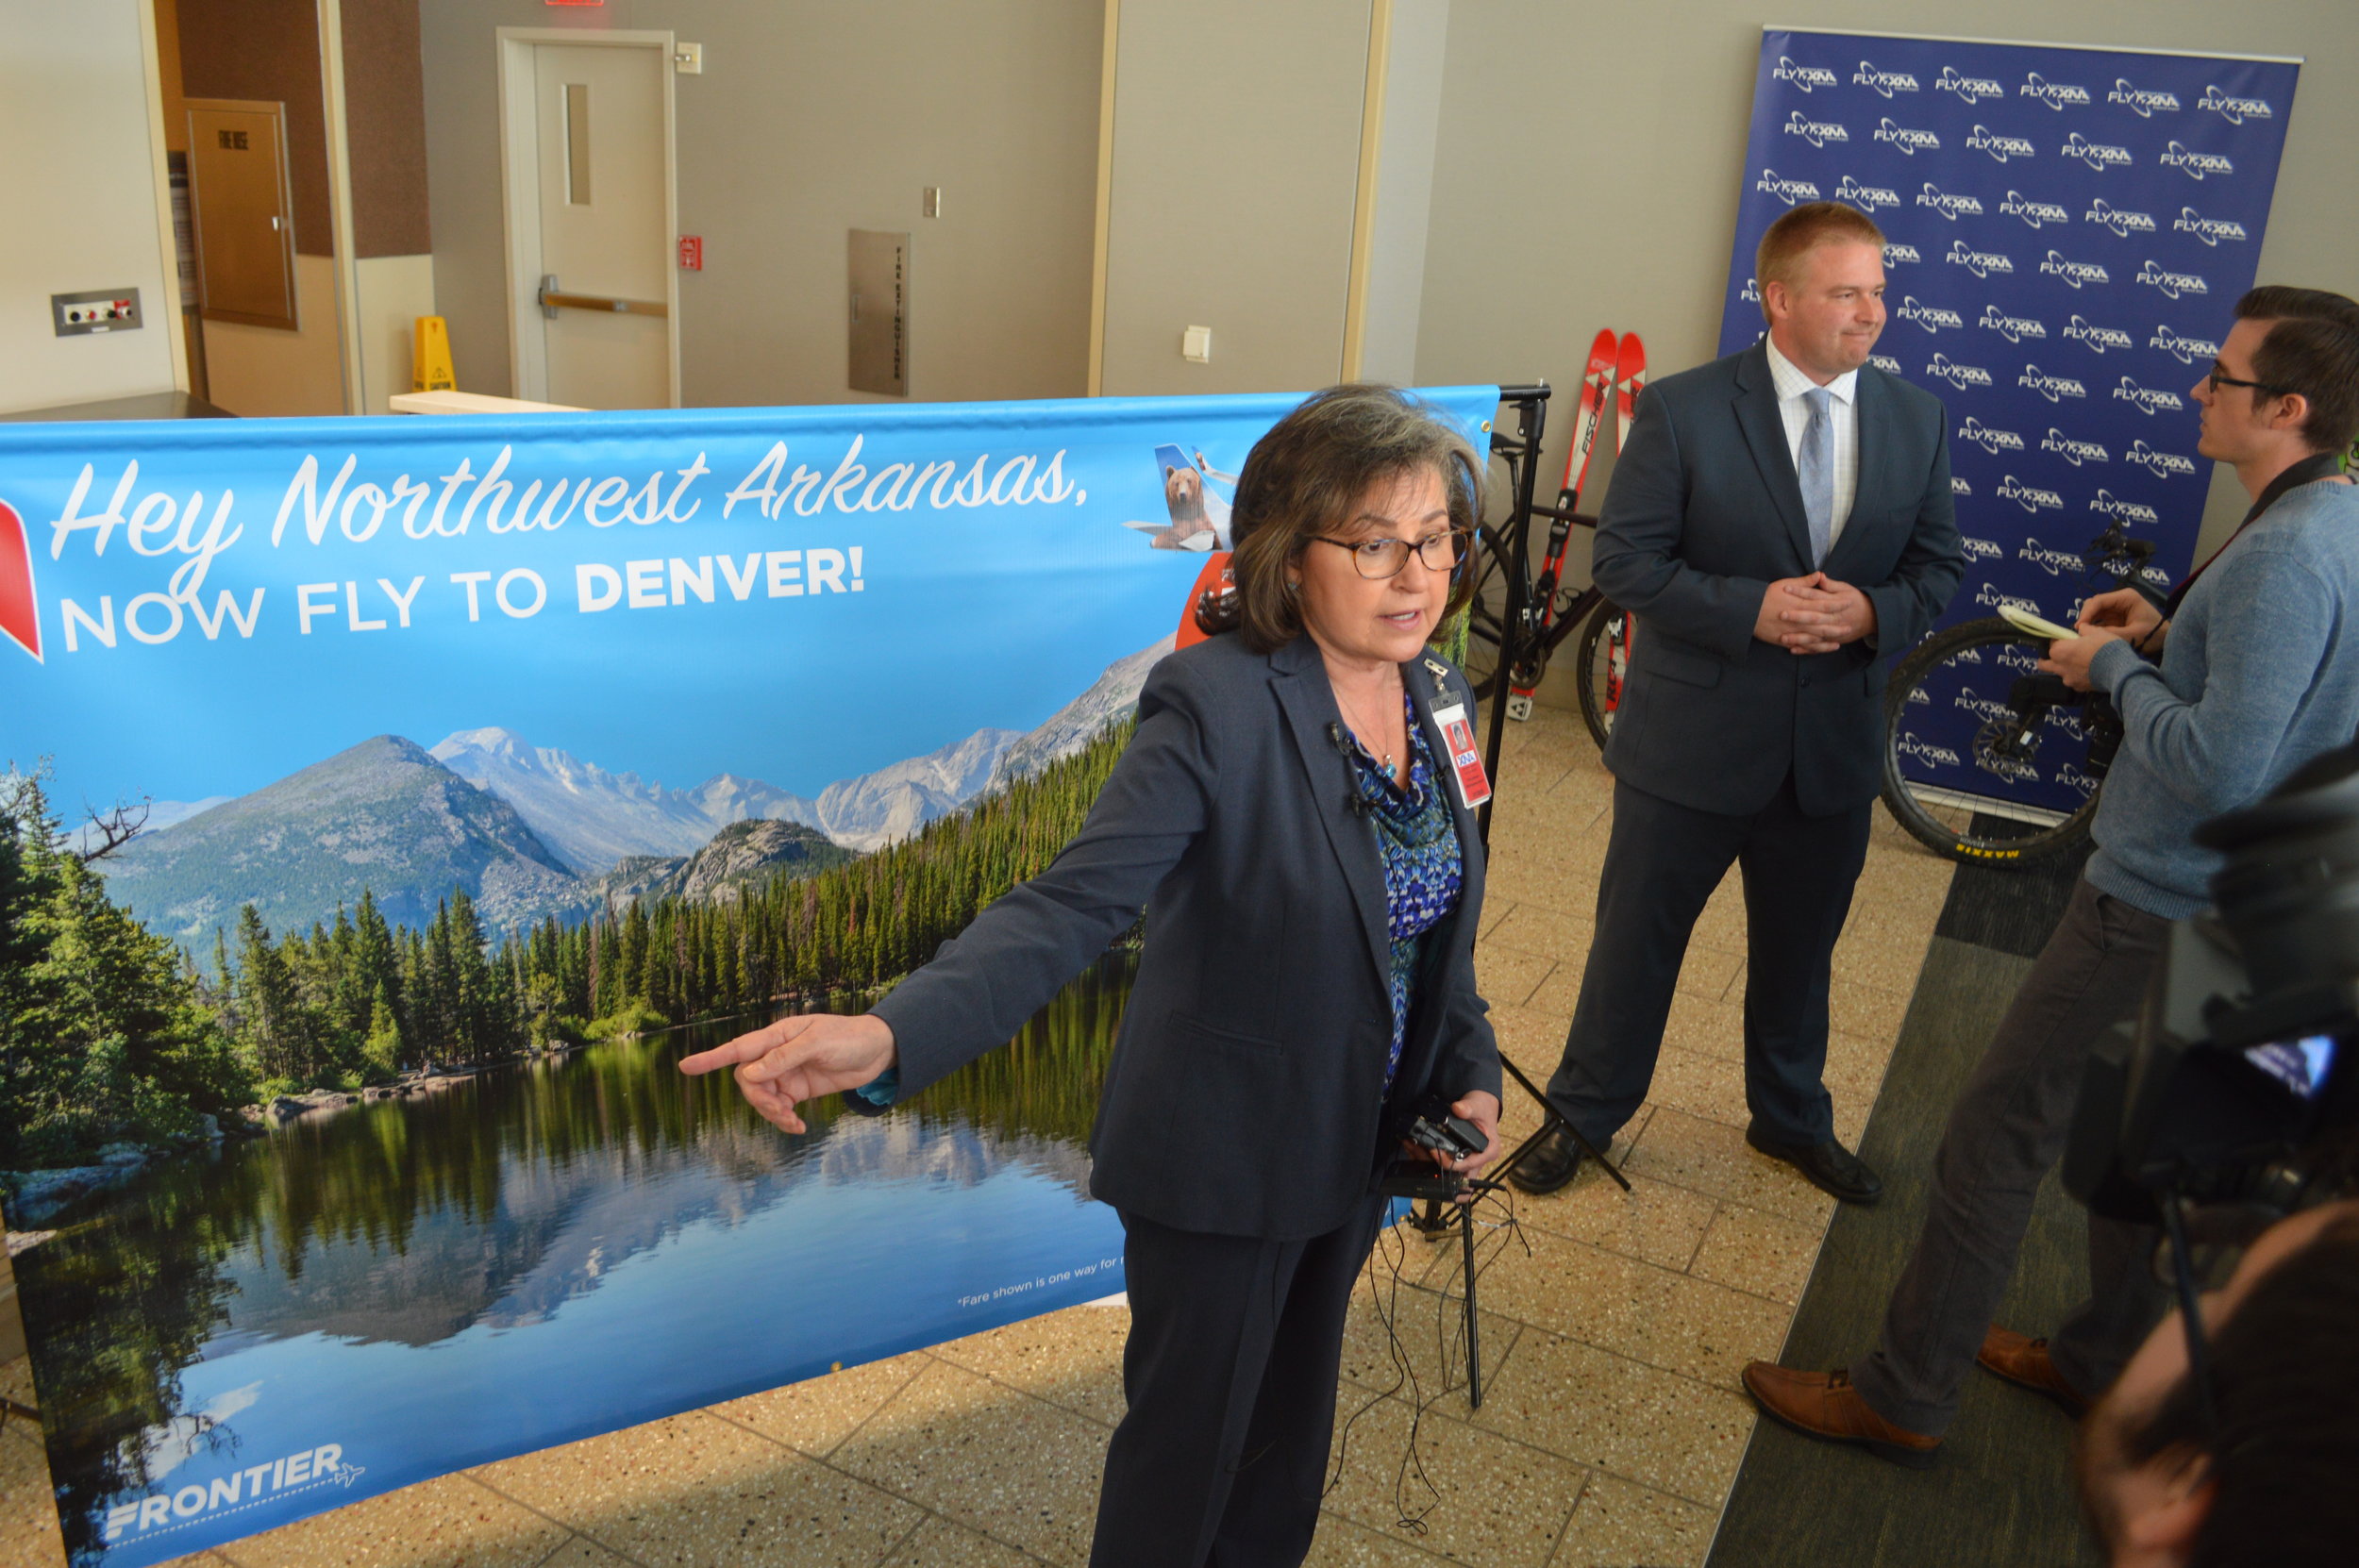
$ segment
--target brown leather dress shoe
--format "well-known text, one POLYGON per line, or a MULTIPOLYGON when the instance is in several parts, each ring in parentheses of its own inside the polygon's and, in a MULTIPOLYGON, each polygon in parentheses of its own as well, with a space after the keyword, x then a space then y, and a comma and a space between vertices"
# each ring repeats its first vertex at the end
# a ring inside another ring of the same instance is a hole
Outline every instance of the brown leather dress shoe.
POLYGON ((2073 1389, 2054 1365, 2046 1338, 2031 1338, 1995 1325, 1990 1327, 1977 1358, 1978 1364, 2001 1378, 2049 1398, 2076 1422, 2085 1415, 2092 1402, 2073 1389))
POLYGON ((1806 1372, 1787 1369, 1771 1362, 1752 1361, 1743 1370, 1742 1381, 1765 1412, 1789 1427, 1824 1441, 1859 1443, 1882 1457, 1913 1468, 1926 1468, 1933 1462, 1941 1439, 1912 1432, 1889 1423, 1869 1408, 1851 1382, 1848 1371, 1806 1372))

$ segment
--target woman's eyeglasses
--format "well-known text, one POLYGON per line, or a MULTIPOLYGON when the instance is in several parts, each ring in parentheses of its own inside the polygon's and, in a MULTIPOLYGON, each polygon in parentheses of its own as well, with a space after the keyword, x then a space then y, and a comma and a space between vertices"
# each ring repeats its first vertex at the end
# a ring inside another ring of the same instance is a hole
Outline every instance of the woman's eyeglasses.
POLYGON ((2224 373, 2219 362, 2215 359, 2206 378, 2211 393, 2217 395, 2221 387, 2241 387, 2280 396, 2289 395, 2293 389, 2258 381, 2233 377, 2224 373))
POLYGON ((1313 535, 1313 539, 1350 551, 1357 573, 1364 578, 1379 580, 1393 577, 1404 569, 1413 548, 1422 564, 1432 573, 1453 572, 1465 553, 1467 534, 1465 530, 1451 529, 1430 534, 1413 545, 1408 541, 1396 538, 1379 538, 1352 542, 1313 535))

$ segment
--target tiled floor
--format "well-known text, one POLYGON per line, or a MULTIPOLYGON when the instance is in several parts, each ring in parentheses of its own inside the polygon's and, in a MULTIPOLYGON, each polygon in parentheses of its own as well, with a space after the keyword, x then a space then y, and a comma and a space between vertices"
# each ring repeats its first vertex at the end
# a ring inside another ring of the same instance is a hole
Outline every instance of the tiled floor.
MULTIPOLYGON (((1755 1418, 1736 1381, 1744 1360, 1777 1355, 1828 1224, 1832 1201, 1745 1146, 1740 1055, 1744 912, 1732 879, 1699 923, 1649 1103, 1616 1143, 1634 1190, 1626 1196, 1593 1171, 1562 1194, 1516 1202, 1521 1233, 1492 1232, 1480 1288, 1486 1399, 1475 1411, 1458 1389, 1434 1397, 1414 1427, 1422 1476, 1440 1496, 1419 1530, 1398 1521, 1432 1499, 1407 1460, 1415 1408, 1402 1390, 1372 1289, 1356 1302, 1340 1397, 1349 1430, 1313 1563, 1411 1566, 1443 1560, 1514 1568, 1699 1564, 1755 1418)), ((1124 1309, 1083 1307, 869 1366, 426 1483, 183 1560, 241 1568, 788 1564, 979 1568, 1085 1561, 1102 1446, 1119 1412, 1124 1309)), ((1531 724, 1509 726, 1479 966, 1504 1051, 1537 1076, 1553 1064, 1579 989, 1612 788, 1577 717, 1546 709, 1531 724)), ((1949 866, 1916 848, 1882 815, 1836 961, 1829 1076, 1841 1137, 1855 1144, 1874 1099, 1949 879, 1949 866)), ((1425 1393, 1435 1394, 1458 1253, 1397 1231, 1371 1270, 1425 1393)), ((40 1449, 21 1422, 0 1434, 0 1568, 56 1568, 61 1560, 40 1449)), ((30 1398, 22 1359, 0 1370, 5 1392, 30 1398)), ((1511 1093, 1507 1131, 1535 1126, 1534 1109, 1511 1093)))

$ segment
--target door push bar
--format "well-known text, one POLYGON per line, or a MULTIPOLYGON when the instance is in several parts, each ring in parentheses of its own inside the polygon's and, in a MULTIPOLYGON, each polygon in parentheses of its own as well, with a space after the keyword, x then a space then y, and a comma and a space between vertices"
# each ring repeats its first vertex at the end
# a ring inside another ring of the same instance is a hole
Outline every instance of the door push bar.
POLYGON ((665 303, 631 300, 560 292, 557 275, 544 275, 535 297, 545 317, 556 319, 560 309, 573 309, 612 313, 635 314, 661 318, 669 315, 665 303))

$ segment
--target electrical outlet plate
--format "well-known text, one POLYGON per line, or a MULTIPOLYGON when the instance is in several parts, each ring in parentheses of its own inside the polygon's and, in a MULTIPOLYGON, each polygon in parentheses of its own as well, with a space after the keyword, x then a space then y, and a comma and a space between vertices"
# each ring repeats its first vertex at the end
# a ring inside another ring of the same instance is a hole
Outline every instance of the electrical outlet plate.
POLYGON ((676 42, 674 56, 677 75, 700 75, 702 71, 702 44, 698 42, 676 42))
POLYGON ((59 336, 86 335, 138 328, 143 325, 138 289, 125 288, 50 295, 55 334, 59 336))
POLYGON ((1209 362, 1212 333, 1210 326, 1191 325, 1184 328, 1181 348, 1182 357, 1188 361, 1200 363, 1209 362))

